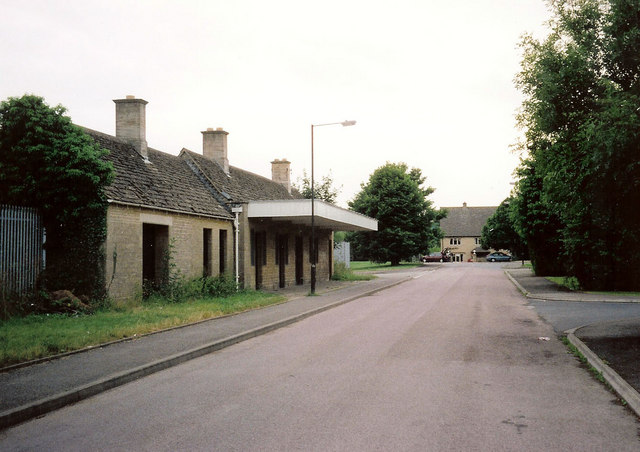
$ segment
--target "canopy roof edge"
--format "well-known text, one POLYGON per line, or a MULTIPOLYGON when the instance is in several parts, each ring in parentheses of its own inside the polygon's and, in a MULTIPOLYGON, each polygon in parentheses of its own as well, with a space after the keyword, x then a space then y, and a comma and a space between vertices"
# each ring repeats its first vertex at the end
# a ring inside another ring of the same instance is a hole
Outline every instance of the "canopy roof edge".
MULTIPOLYGON (((247 206, 247 214, 249 218, 267 218, 277 221, 286 221, 296 224, 311 226, 311 199, 296 199, 289 200, 250 201, 247 206)), ((315 200, 314 222, 317 227, 340 231, 378 231, 378 221, 362 214, 342 208, 320 200, 315 200)))

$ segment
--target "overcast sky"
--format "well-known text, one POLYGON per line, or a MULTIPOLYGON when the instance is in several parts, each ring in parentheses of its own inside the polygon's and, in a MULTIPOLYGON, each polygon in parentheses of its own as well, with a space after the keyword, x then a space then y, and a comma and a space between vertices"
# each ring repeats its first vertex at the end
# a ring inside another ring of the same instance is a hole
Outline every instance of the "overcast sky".
POLYGON ((31 93, 44 97, 49 105, 63 104, 76 124, 115 135, 115 105, 112 100, 131 95, 147 100, 147 141, 150 147, 176 155, 183 147, 201 153, 203 129, 221 127, 228 131, 229 164, 271 178, 271 160, 286 157, 291 163, 293 182, 311 168, 310 125, 356 119, 355 127, 329 126, 315 129, 315 171, 317 180, 330 171, 335 185, 342 188, 338 203, 345 207, 376 168, 388 162, 404 162, 410 167, 418 167, 436 191, 431 197, 436 206, 497 205, 510 193, 512 174, 519 160, 509 149, 519 136, 514 116, 522 100, 512 81, 520 66, 519 39, 525 31, 541 37, 549 14, 544 0, 320 0, 240 0, 180 1, 140 0, 71 1, 0 0, 0 99, 31 93))

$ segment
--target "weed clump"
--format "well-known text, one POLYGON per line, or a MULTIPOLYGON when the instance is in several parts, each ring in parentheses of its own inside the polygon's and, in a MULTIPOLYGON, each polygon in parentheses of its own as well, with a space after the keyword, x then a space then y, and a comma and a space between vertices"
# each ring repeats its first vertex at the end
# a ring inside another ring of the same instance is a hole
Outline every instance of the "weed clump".
POLYGON ((337 281, 350 281, 369 280, 373 279, 374 275, 366 275, 354 273, 353 270, 346 266, 345 262, 336 262, 334 265, 334 271, 332 275, 331 279, 337 281))

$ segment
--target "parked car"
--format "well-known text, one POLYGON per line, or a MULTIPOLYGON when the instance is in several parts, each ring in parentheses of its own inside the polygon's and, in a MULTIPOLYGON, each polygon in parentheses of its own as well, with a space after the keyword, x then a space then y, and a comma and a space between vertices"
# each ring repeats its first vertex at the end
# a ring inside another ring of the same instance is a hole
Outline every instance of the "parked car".
POLYGON ((442 253, 438 252, 434 252, 427 255, 422 256, 420 260, 424 263, 431 262, 448 262, 450 258, 446 255, 442 253))
POLYGON ((486 260, 489 262, 509 261, 513 258, 509 255, 502 252, 495 252, 488 255, 487 254, 486 260))

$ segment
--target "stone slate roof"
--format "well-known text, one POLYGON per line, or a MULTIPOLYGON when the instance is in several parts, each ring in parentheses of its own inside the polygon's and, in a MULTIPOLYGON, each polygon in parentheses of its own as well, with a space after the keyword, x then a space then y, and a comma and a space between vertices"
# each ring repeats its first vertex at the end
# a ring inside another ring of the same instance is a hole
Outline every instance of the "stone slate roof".
POLYGON ((440 220, 440 228, 443 230, 446 237, 480 237, 482 229, 489 217, 495 213, 497 206, 495 207, 443 207, 442 210, 446 210, 448 213, 446 218, 440 220))
POLYGON ((105 158, 113 163, 116 175, 112 184, 105 189, 105 193, 110 202, 131 204, 139 206, 226 219, 234 218, 216 199, 182 158, 149 148, 148 153, 149 162, 145 162, 142 156, 129 144, 113 136, 84 128, 84 131, 110 153, 105 158))
POLYGON ((227 175, 219 164, 200 154, 184 149, 180 153, 181 158, 191 166, 194 171, 202 176, 218 193, 222 194, 221 202, 243 202, 263 200, 275 200, 298 199, 303 197, 293 188, 291 195, 284 186, 265 177, 231 166, 227 175))

